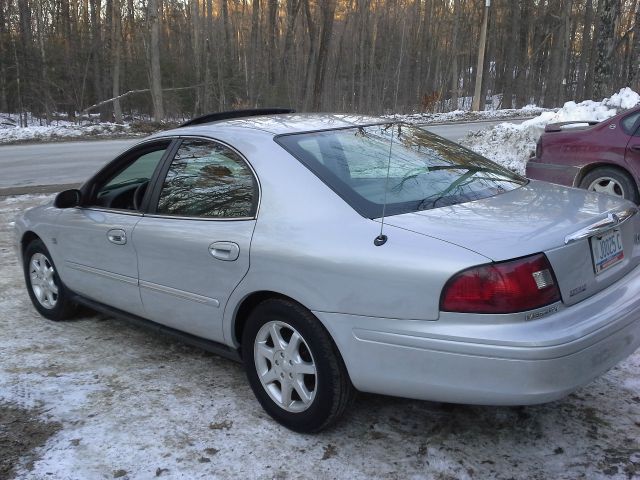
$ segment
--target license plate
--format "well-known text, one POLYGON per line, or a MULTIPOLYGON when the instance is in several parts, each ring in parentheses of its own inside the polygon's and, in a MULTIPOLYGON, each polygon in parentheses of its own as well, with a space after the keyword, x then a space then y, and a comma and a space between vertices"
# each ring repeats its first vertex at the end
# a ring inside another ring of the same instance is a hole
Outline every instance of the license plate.
POLYGON ((598 237, 591 238, 591 244, 594 266, 595 273, 598 274, 615 265, 624 259, 624 253, 621 232, 619 229, 614 229, 598 237))

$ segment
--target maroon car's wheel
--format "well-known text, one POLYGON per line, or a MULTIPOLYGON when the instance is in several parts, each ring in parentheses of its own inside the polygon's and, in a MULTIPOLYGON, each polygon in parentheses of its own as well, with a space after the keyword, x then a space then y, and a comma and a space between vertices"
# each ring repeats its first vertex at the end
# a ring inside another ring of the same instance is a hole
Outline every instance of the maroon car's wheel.
POLYGON ((638 189, 634 181, 629 175, 622 171, 614 168, 606 167, 600 167, 590 172, 581 180, 580 187, 588 190, 620 197, 627 199, 635 203, 639 203, 639 198, 638 189))

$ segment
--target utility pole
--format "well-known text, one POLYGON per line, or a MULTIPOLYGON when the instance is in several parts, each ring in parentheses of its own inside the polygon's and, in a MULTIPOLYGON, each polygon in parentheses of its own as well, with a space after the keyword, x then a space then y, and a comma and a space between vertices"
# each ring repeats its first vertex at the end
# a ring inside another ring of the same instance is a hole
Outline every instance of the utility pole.
POLYGON ((474 96, 472 106, 472 111, 478 111, 480 108, 480 100, 482 89, 483 71, 485 54, 487 31, 488 17, 491 0, 485 0, 485 5, 481 30, 480 41, 478 53, 474 96))

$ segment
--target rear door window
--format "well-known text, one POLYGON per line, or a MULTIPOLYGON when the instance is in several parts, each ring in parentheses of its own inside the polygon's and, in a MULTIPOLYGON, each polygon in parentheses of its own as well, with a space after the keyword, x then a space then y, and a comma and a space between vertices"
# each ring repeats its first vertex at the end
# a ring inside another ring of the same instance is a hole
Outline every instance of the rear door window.
POLYGON ((621 125, 625 133, 629 135, 640 135, 639 129, 640 114, 640 110, 626 117, 621 120, 621 125))
POLYGON ((251 217, 255 215, 258 194, 257 183, 252 171, 242 157, 228 146, 212 141, 196 139, 183 140, 169 168, 160 193, 156 213, 176 216, 229 219, 251 217))

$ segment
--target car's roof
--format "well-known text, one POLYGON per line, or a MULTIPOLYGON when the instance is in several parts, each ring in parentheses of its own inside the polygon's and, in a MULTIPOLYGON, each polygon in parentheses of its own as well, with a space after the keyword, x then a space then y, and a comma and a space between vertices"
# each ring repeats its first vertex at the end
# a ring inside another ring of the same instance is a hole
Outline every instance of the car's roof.
POLYGON ((378 123, 389 121, 379 117, 349 114, 307 113, 282 114, 254 116, 224 120, 203 124, 183 127, 166 131, 160 132, 152 137, 174 136, 182 134, 197 135, 206 135, 215 132, 222 132, 229 133, 250 130, 263 132, 270 136, 283 134, 322 130, 378 123))

